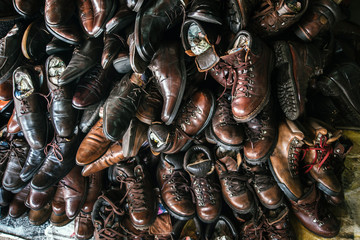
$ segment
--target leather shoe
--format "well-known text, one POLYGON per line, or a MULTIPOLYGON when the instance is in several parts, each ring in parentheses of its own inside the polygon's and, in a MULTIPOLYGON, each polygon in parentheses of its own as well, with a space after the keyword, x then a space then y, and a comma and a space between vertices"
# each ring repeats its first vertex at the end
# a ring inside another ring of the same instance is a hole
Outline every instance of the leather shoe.
POLYGON ((26 18, 30 18, 40 14, 40 9, 44 7, 44 0, 12 0, 14 8, 18 13, 26 18))
POLYGON ((9 216, 13 218, 18 218, 24 214, 29 209, 25 206, 25 202, 28 194, 30 190, 30 186, 29 184, 19 192, 16 194, 14 196, 9 206, 9 216))
POLYGON ((18 133, 22 130, 17 118, 15 109, 14 107, 13 112, 7 124, 7 132, 11 134, 15 134, 18 133))
POLYGON ((56 191, 56 186, 53 186, 44 191, 38 191, 32 188, 30 188, 30 191, 28 195, 25 203, 27 207, 31 208, 33 210, 40 210, 44 208, 47 204, 51 203, 56 191))
POLYGON ((106 32, 107 34, 111 33, 115 33, 119 32, 125 28, 133 22, 134 22, 136 15, 133 11, 130 10, 127 6, 126 0, 120 0, 118 9, 114 16, 106 23, 106 32))
POLYGON ((45 159, 46 155, 45 154, 44 149, 36 149, 30 148, 29 152, 28 152, 26 160, 20 173, 20 177, 24 182, 28 182, 35 174, 39 169, 43 163, 45 159))
POLYGON ((124 134, 122 140, 123 154, 125 158, 134 157, 138 154, 139 151, 141 146, 145 143, 147 139, 147 135, 148 125, 140 121, 136 118, 133 118, 131 121, 129 126, 127 130, 124 134))
POLYGON ((29 221, 29 223, 35 226, 39 226, 43 224, 50 218, 52 211, 51 204, 47 202, 46 206, 39 210, 36 210, 30 209, 28 217, 29 221))
POLYGON ((10 78, 1 84, 0 85, 0 100, 4 101, 8 101, 12 99, 13 98, 12 93, 12 75, 10 78))

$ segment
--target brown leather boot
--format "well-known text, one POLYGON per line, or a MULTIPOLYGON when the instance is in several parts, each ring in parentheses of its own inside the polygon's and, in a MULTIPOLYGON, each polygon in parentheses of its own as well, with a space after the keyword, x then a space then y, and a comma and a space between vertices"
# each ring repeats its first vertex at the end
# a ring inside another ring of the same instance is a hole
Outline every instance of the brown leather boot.
POLYGON ((236 150, 241 146, 243 142, 244 136, 243 126, 236 122, 233 117, 231 110, 231 96, 229 93, 225 93, 224 95, 217 100, 217 106, 213 116, 212 121, 210 125, 206 130, 206 137, 208 142, 215 144, 227 149, 232 149, 236 150))
POLYGON ((291 120, 295 120, 304 113, 305 109, 306 94, 309 81, 311 78, 322 74, 324 66, 320 51, 313 45, 299 42, 276 41, 274 45, 276 59, 277 81, 277 93, 280 105, 287 118, 291 120))
POLYGON ((285 120, 280 123, 278 133, 279 134, 277 144, 273 152, 268 160, 270 169, 272 174, 279 186, 288 198, 295 201, 301 197, 304 194, 303 187, 300 180, 299 173, 299 162, 301 159, 303 154, 304 140, 304 135, 303 131, 299 129, 298 124, 289 120, 285 120))
POLYGON ((245 131, 247 138, 244 142, 243 148, 245 161, 249 163, 254 165, 263 163, 267 161, 275 146, 277 141, 277 130, 276 115, 275 108, 272 101, 270 101, 264 108, 256 117, 249 121, 245 123, 245 131))
POLYGON ((209 149, 202 145, 195 145, 189 149, 186 153, 184 157, 184 161, 183 165, 185 170, 189 173, 191 181, 191 186, 195 194, 196 200, 196 209, 199 219, 206 223, 210 223, 216 220, 219 215, 220 215, 222 206, 220 187, 218 184, 214 170, 214 160, 209 149))
POLYGON ((241 214, 245 214, 253 210, 254 205, 253 203, 254 201, 251 193, 247 186, 248 177, 246 176, 244 172, 239 171, 236 153, 235 151, 227 152, 223 153, 220 149, 216 149, 216 155, 217 159, 215 164, 215 168, 218 175, 219 179, 221 185, 222 195, 225 201, 232 210, 236 212, 241 214))
POLYGON ((264 220, 268 239, 287 240, 295 240, 296 238, 295 233, 290 223, 289 216, 289 210, 287 206, 284 206, 279 209, 271 211, 267 214, 264 214, 265 222, 264 220))
POLYGON ((251 165, 245 162, 243 163, 244 168, 250 173, 251 179, 251 184, 254 189, 256 194, 262 205, 269 209, 275 209, 279 207, 283 202, 283 193, 280 189, 271 173, 265 164, 263 165, 251 165))
POLYGON ((320 193, 313 184, 310 189, 296 202, 291 200, 292 209, 294 214, 303 225, 310 231, 320 236, 328 238, 335 237, 338 233, 340 229, 340 223, 334 215, 330 212, 325 204, 321 201, 321 197, 320 193))
POLYGON ((315 182, 317 187, 326 194, 330 196, 336 196, 341 195, 342 191, 343 191, 342 186, 335 174, 331 158, 335 157, 334 156, 334 152, 333 143, 338 140, 341 136, 342 132, 341 130, 336 130, 324 123, 319 120, 311 118, 306 121, 305 125, 311 134, 312 141, 306 142, 308 146, 306 150, 306 154, 304 158, 304 163, 305 173, 307 173, 312 181, 315 182))
POLYGON ((221 61, 213 68, 210 71, 211 76, 222 85, 227 88, 232 88, 232 110, 235 120, 239 122, 246 122, 254 118, 264 107, 268 103, 270 96, 270 76, 273 66, 273 52, 261 39, 257 38, 248 32, 243 30, 236 35, 226 55, 221 57, 221 61), (263 64, 264 60, 267 64, 263 64))
POLYGON ((189 179, 187 174, 183 168, 183 163, 184 155, 185 154, 181 153, 169 155, 162 154, 157 169, 157 180, 161 190, 161 195, 163 204, 166 209, 173 215, 177 218, 181 220, 187 220, 195 216, 195 208, 190 190, 190 184, 189 179))
POLYGON ((119 182, 124 183, 127 191, 126 200, 129 206, 129 216, 133 225, 138 228, 145 228, 151 225, 156 218, 157 208, 157 203, 156 196, 154 193, 151 179, 147 170, 145 166, 141 164, 139 159, 136 158, 127 163, 121 163, 117 168, 117 173, 119 182))

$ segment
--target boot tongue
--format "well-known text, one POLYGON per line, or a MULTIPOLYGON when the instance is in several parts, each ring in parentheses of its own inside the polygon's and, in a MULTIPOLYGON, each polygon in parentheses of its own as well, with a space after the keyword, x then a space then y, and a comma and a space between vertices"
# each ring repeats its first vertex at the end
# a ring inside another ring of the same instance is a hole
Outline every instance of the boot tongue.
POLYGON ((210 160, 212 159, 198 159, 187 165, 187 170, 193 175, 197 177, 204 177, 209 174, 213 171, 213 162, 210 160))

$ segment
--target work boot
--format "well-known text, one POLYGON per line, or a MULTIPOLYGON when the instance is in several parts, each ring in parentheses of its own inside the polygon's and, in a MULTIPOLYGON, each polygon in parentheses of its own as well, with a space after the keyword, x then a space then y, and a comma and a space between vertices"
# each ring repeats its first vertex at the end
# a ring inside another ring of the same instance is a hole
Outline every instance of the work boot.
POLYGON ((304 114, 307 90, 310 79, 317 76, 321 75, 324 67, 320 52, 314 45, 297 42, 278 41, 274 43, 274 47, 276 59, 277 81, 277 93, 280 105, 287 118, 291 120, 295 120, 304 114))
POLYGON ((166 126, 160 123, 154 123, 149 128, 148 135, 148 139, 151 149, 157 152, 163 152, 167 154, 173 154, 187 149, 193 140, 206 128, 212 117, 214 110, 214 98, 211 92, 205 89, 206 90, 197 91, 182 107, 177 117, 173 126, 166 126))
MULTIPOLYGON (((143 229, 136 228, 129 217, 124 217, 121 222, 120 225, 121 228, 124 235, 124 238, 130 240, 152 240, 155 238, 149 234, 149 230, 147 228, 143 229)), ((153 226, 152 224, 149 228, 152 226, 153 226)))
POLYGON ((322 237, 329 238, 335 237, 338 233, 340 229, 340 223, 334 215, 330 212, 325 204, 321 202, 321 195, 317 189, 313 184, 310 189, 296 202, 291 200, 291 206, 294 214, 303 225, 310 231, 322 237))
POLYGON ((281 189, 290 200, 297 201, 304 193, 304 189, 299 177, 300 169, 300 162, 303 155, 303 150, 305 146, 304 141, 305 136, 303 131, 299 127, 301 126, 297 123, 289 120, 285 120, 279 124, 278 133, 279 134, 276 147, 268 160, 270 169, 273 176, 281 189))
POLYGON ((183 54, 178 43, 174 41, 166 41, 159 48, 155 54, 149 66, 149 68, 153 73, 155 85, 156 85, 163 98, 163 106, 161 115, 161 119, 165 124, 170 125, 173 121, 177 114, 182 101, 186 85, 187 77, 183 54), (170 58, 173 61, 169 61, 170 58))
POLYGON ((273 150, 276 144, 277 140, 277 126, 276 111, 272 101, 270 100, 268 104, 264 108, 256 117, 249 121, 245 123, 245 131, 247 138, 244 142, 244 146, 243 148, 245 161, 249 163, 254 165, 261 164, 267 161, 273 150))
POLYGON ((246 28, 249 25, 251 14, 252 16, 253 12, 260 3, 260 0, 228 0, 226 4, 226 19, 230 29, 234 34, 236 34, 240 31, 246 28))
POLYGON ((322 122, 318 120, 314 119, 308 119, 304 124, 311 134, 311 141, 305 143, 307 144, 306 153, 304 157, 304 170, 308 175, 313 182, 315 182, 317 187, 327 195, 332 196, 336 196, 340 195, 343 190, 340 182, 335 174, 334 167, 331 160, 334 156, 334 150, 333 146, 334 142, 338 140, 341 136, 342 132, 341 130, 336 130, 322 122))
POLYGON ((287 206, 285 206, 278 209, 277 209, 264 214, 265 222, 265 226, 268 239, 287 240, 295 240, 296 238, 295 233, 290 223, 289 216, 289 210, 287 206))
POLYGON ((309 7, 304 16, 302 17, 294 31, 297 36, 302 40, 307 42, 311 41, 320 34, 330 30, 333 28, 334 24, 339 21, 344 17, 339 6, 332 0, 317 0, 315 1, 309 1, 310 3, 309 7))
POLYGON ((239 171, 238 163, 236 158, 238 158, 240 153, 233 151, 223 152, 219 147, 216 151, 216 155, 217 159, 215 164, 215 168, 218 175, 219 179, 221 185, 222 195, 225 201, 232 210, 238 213, 245 214, 251 211, 254 207, 252 193, 251 195, 250 190, 247 186, 248 177, 243 172, 239 171))
POLYGON ((222 205, 221 195, 220 190, 220 186, 216 180, 216 176, 214 170, 214 160, 209 149, 202 145, 195 145, 189 149, 186 153, 184 157, 184 161, 183 165, 185 170, 189 173, 191 181, 191 187, 195 193, 196 203, 196 211, 198 216, 200 220, 206 223, 210 223, 215 221, 221 213, 222 205))
POLYGON ((306 12, 308 8, 309 0, 299 0, 291 1, 287 0, 283 1, 275 0, 261 0, 261 3, 254 13, 252 17, 251 28, 255 31, 260 35, 266 37, 277 35, 283 32, 291 27, 294 23, 298 22, 302 15, 306 12))
POLYGON ((251 186, 256 190, 254 191, 260 201, 262 205, 269 209, 275 209, 279 207, 283 202, 283 194, 273 177, 266 164, 260 165, 252 165, 244 161, 243 166, 247 171, 250 175, 251 180, 250 181, 251 186))
POLYGON ((234 118, 237 122, 247 122, 254 118, 265 106, 268 102, 270 97, 270 77, 273 66, 273 52, 262 40, 257 38, 246 31, 240 31, 235 37, 233 42, 228 49, 227 55, 221 57, 221 61, 210 70, 211 76, 223 86, 226 88, 232 88, 231 94, 232 96, 232 111, 234 118), (267 64, 263 64, 263 60, 267 62, 267 64))
POLYGON ((162 153, 157 170, 157 180, 161 190, 161 196, 164 207, 174 216, 178 219, 183 220, 187 220, 195 216, 195 208, 190 190, 190 182, 188 176, 183 167, 184 154, 182 153, 175 154, 169 155, 171 154, 166 155, 162 153))
POLYGON ((116 141, 122 139, 125 132, 128 128, 131 120, 135 115, 136 111, 142 91, 141 87, 140 87, 133 82, 141 81, 138 74, 132 73, 128 73, 115 85, 106 101, 104 105, 103 115, 103 119, 104 123, 103 128, 104 133, 107 138, 112 141, 116 141))
POLYGON ((208 142, 215 144, 222 147, 226 149, 234 149, 234 150, 238 149, 242 146, 244 137, 244 133, 243 126, 236 122, 233 117, 231 110, 231 96, 228 92, 223 95, 217 101, 217 106, 213 115, 211 124, 209 126, 206 131, 206 137, 208 142))
POLYGON ((36 149, 43 149, 47 143, 48 127, 46 112, 46 107, 42 105, 41 98, 38 94, 41 84, 39 74, 31 67, 22 66, 16 69, 13 74, 13 92, 14 106, 17 118, 25 137, 31 148, 36 149))
POLYGON ((144 165, 140 164, 139 159, 134 159, 128 163, 121 163, 121 165, 118 165, 117 172, 119 182, 124 183, 127 193, 126 198, 129 208, 129 216, 132 224, 136 227, 142 229, 147 227, 151 225, 154 221, 156 217, 157 211, 157 200, 153 190, 152 182, 150 178, 149 174, 144 165))

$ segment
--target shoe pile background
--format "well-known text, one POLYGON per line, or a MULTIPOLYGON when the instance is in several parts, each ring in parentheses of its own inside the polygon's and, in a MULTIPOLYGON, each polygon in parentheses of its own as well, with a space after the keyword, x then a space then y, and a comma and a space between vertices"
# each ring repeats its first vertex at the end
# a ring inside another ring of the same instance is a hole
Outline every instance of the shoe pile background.
POLYGON ((343 135, 342 129, 360 130, 360 79, 359 52, 360 26, 348 20, 348 2, 328 0, 259 0, 253 1, 221 0, 90 0, 0 1, 0 94, 1 122, 0 163, 2 183, 0 189, 1 216, 19 217, 29 210, 29 222, 39 226, 49 219, 54 226, 63 226, 75 219, 75 234, 78 239, 89 239, 94 235, 96 239, 216 239, 296 239, 289 220, 290 211, 310 231, 322 237, 335 237, 340 229, 340 223, 329 210, 328 204, 339 206, 344 200, 342 181, 345 159, 353 143, 343 135))

